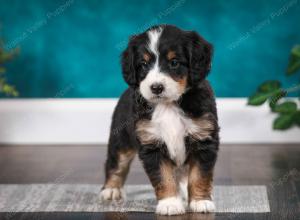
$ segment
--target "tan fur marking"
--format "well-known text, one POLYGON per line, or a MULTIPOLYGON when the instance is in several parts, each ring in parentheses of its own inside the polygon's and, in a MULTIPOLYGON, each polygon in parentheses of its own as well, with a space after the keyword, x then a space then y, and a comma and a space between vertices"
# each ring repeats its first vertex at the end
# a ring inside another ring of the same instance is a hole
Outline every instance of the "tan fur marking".
POLYGON ((206 114, 199 118, 192 119, 195 126, 188 131, 189 135, 196 140, 200 140, 209 139, 213 138, 211 136, 212 132, 216 129, 215 126, 214 117, 210 114, 206 114))
POLYGON ((136 126, 136 130, 137 136, 142 145, 151 144, 159 141, 153 134, 153 133, 148 132, 153 129, 154 129, 150 121, 148 120, 141 120, 137 122, 136 126))
POLYGON ((144 53, 143 56, 144 60, 148 62, 150 59, 150 55, 148 53, 144 53))
POLYGON ((158 200, 169 197, 176 196, 177 194, 177 189, 176 178, 174 172, 174 166, 169 162, 163 162, 160 167, 161 182, 156 186, 155 185, 155 189, 156 195, 158 200))
POLYGON ((202 171, 201 171, 198 163, 190 163, 190 168, 188 182, 188 188, 189 200, 196 200, 211 199, 212 186, 213 178, 213 173, 212 171, 207 174, 204 175, 202 171))
POLYGON ((105 184, 105 187, 114 188, 120 188, 123 186, 127 176, 129 169, 130 164, 134 157, 136 153, 136 151, 134 150, 127 150, 129 151, 124 151, 119 153, 118 164, 117 169, 113 170, 110 174, 105 184))
POLYGON ((176 56, 176 55, 175 51, 169 51, 167 55, 167 59, 170 60, 174 59, 176 56))

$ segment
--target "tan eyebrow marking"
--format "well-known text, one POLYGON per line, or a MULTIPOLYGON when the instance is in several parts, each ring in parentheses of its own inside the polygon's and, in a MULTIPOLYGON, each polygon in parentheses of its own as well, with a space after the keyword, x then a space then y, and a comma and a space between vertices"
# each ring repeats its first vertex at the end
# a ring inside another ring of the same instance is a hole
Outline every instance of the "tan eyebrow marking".
POLYGON ((148 62, 150 59, 150 55, 148 53, 144 53, 143 55, 143 59, 148 62))
POLYGON ((176 56, 176 55, 175 51, 169 51, 167 55, 167 59, 170 60, 175 58, 176 56))

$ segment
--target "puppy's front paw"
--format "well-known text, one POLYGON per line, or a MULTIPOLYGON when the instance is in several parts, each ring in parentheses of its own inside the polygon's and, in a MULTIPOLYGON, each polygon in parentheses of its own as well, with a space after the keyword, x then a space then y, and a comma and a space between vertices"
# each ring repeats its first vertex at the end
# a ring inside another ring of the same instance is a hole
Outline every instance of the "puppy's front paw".
POLYGON ((215 209, 215 205, 213 201, 209 200, 192 200, 190 203, 190 207, 191 211, 195 212, 199 212, 204 213, 214 212, 216 208, 215 209))
POLYGON ((123 189, 121 188, 105 188, 101 191, 100 196, 100 198, 103 200, 121 200, 125 199, 125 194, 123 189))
POLYGON ((184 214, 185 212, 185 208, 181 199, 176 197, 170 197, 158 201, 158 204, 156 208, 156 213, 160 215, 175 215, 184 214))

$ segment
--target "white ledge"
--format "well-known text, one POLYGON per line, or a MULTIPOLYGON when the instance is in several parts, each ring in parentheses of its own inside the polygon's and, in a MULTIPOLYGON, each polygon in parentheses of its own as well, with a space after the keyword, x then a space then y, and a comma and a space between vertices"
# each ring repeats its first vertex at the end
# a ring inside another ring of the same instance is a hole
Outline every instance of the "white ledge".
MULTIPOLYGON (((0 102, 0 143, 11 144, 107 144, 112 113, 118 99, 2 99, 0 102)), ((217 100, 220 128, 221 126, 221 143, 300 143, 300 129, 295 127, 287 131, 276 131, 272 130, 272 122, 276 115, 271 113, 268 106, 252 107, 246 105, 246 98, 218 98, 217 100)))

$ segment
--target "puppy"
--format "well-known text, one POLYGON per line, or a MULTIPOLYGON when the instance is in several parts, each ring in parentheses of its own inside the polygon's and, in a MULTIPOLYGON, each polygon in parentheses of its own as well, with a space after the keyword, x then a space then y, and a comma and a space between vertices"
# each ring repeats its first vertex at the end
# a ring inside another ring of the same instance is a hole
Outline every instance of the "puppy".
POLYGON ((194 212, 213 212, 215 208, 212 198, 213 171, 217 156, 219 141, 216 105, 212 90, 206 78, 210 70, 212 53, 212 45, 195 32, 191 31, 184 31, 174 26, 168 25, 160 25, 151 28, 141 34, 131 37, 127 48, 122 55, 122 66, 123 76, 129 87, 122 95, 114 111, 108 148, 107 159, 105 168, 106 178, 105 183, 101 192, 101 197, 105 200, 119 200, 124 198, 123 186, 132 160, 137 153, 155 191, 158 202, 156 209, 156 214, 167 215, 183 214, 186 210, 181 195, 186 195, 190 210, 194 212))

